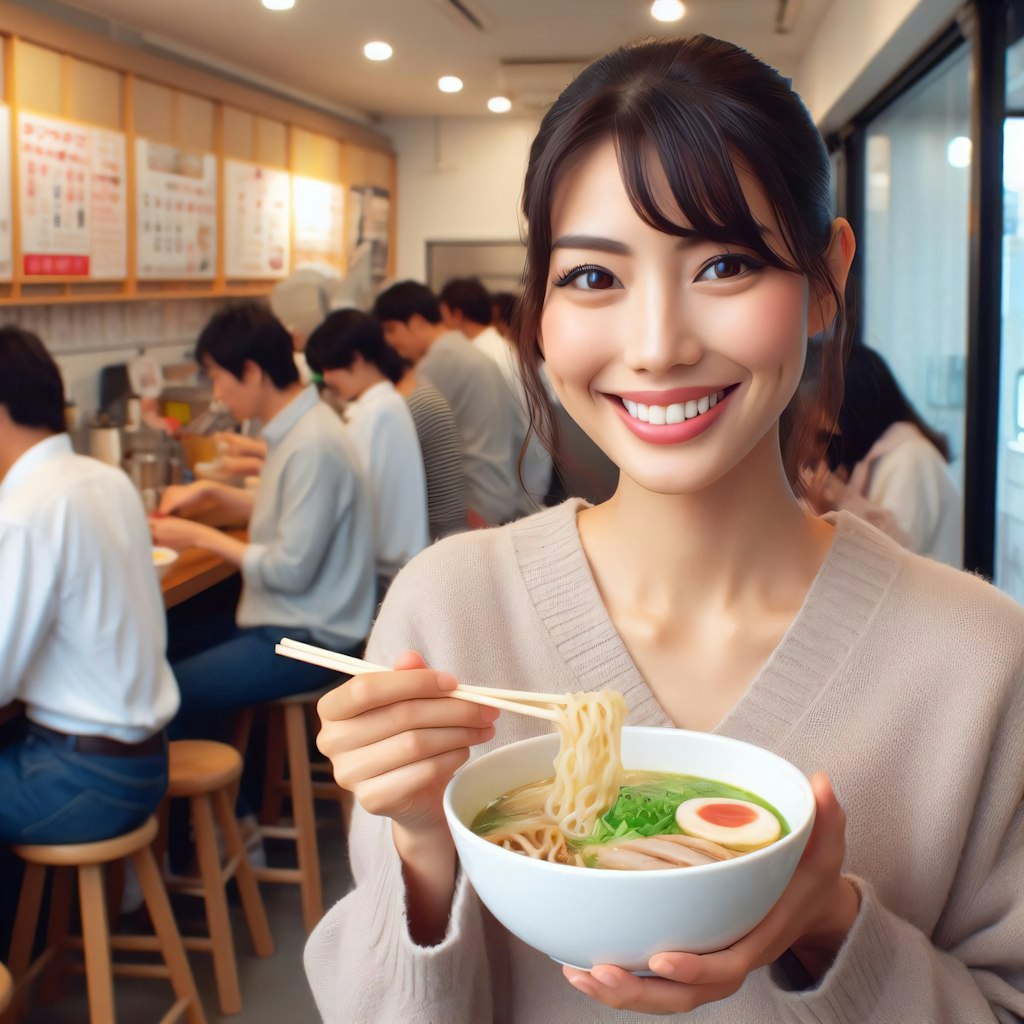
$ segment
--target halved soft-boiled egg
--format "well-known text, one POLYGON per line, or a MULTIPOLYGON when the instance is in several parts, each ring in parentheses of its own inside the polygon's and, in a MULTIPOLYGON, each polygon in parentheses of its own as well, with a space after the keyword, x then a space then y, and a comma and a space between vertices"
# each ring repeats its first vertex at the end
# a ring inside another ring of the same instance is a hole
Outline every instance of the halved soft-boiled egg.
POLYGON ((757 804, 739 799, 706 797, 687 800, 679 805, 676 811, 676 822, 684 834, 717 843, 729 849, 746 852, 762 848, 776 841, 781 833, 781 826, 774 814, 757 804))

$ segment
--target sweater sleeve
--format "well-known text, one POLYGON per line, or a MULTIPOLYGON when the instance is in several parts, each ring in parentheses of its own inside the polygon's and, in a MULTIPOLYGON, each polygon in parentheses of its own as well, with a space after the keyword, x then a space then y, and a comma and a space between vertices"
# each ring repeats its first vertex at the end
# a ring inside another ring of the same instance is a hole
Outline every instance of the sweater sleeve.
POLYGON ((1024 671, 1017 673, 981 786, 972 829, 942 915, 930 935, 885 907, 872 883, 849 875, 862 897, 860 914, 831 967, 814 989, 790 992, 777 964, 770 969, 773 994, 781 1019, 792 1024, 888 1024, 917 1021, 933 1024, 1020 1024, 1024 1019, 1024 784, 1024 760, 1019 737, 1024 733, 1024 671))
MULTIPOLYGON (((418 947, 409 936, 401 862, 393 844, 389 819, 370 815, 356 804, 348 843, 354 888, 327 913, 309 939, 304 955, 307 977, 325 1024, 378 1024, 383 1021, 423 1024, 445 1021, 487 1024, 492 1021, 493 989, 483 910, 476 895, 460 871, 446 937, 437 946, 418 947)), ((416 605, 422 601, 421 587, 407 568, 390 588, 367 647, 367 660, 390 665, 404 649, 419 649, 429 661, 429 652, 413 624, 419 616, 416 605)))

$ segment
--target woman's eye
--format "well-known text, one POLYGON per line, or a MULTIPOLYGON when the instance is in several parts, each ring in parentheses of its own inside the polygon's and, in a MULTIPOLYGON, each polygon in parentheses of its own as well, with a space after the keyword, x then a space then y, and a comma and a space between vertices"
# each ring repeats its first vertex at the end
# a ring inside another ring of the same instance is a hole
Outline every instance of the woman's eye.
POLYGON ((607 271, 596 267, 578 267, 560 276, 555 283, 557 287, 564 287, 568 285, 580 290, 607 290, 615 287, 617 282, 615 277, 607 271))
POLYGON ((715 259, 704 268, 697 277, 697 281, 725 280, 741 276, 752 269, 757 269, 760 265, 749 258, 736 255, 724 255, 715 259))

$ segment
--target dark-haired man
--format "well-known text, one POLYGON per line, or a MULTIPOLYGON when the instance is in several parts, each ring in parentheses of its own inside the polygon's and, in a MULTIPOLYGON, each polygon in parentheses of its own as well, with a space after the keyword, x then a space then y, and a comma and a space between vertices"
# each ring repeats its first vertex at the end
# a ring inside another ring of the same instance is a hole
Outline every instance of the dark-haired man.
POLYGON ((386 340, 442 393, 452 410, 461 438, 466 503, 472 525, 495 525, 515 518, 519 510, 516 443, 517 411, 515 400, 494 363, 475 349, 462 332, 445 328, 438 300, 427 286, 409 280, 389 287, 376 298, 373 313, 381 323, 386 340))
POLYGON ((446 283, 439 296, 442 318, 446 327, 460 332, 472 342, 474 349, 493 361, 515 400, 515 420, 514 443, 517 459, 525 441, 527 446, 519 471, 519 486, 517 490, 517 510, 521 515, 537 511, 550 489, 552 470, 551 456, 530 429, 531 423, 525 388, 512 342, 493 325, 493 298, 478 278, 456 278, 446 283))
POLYGON ((0 707, 21 700, 26 715, 8 722, 0 734, 0 842, 64 843, 100 840, 126 832, 142 823, 161 801, 167 785, 167 754, 163 728, 179 707, 178 691, 165 655, 165 614, 152 564, 151 545, 141 500, 125 474, 94 459, 74 454, 64 423, 64 394, 60 372, 36 335, 6 326, 0 334, 0 707))
POLYGON ((358 652, 368 631, 375 602, 374 542, 369 491, 357 456, 337 415, 321 401, 315 388, 300 385, 288 333, 266 308, 248 303, 215 314, 200 335, 195 354, 212 379, 214 394, 237 419, 259 419, 268 450, 256 493, 208 481, 168 488, 150 527, 156 542, 178 548, 201 546, 240 567, 243 583, 234 632, 216 645, 173 662, 182 695, 182 715, 229 710, 316 688, 332 674, 273 654, 275 642, 286 635, 343 651, 358 652), (187 512, 211 498, 250 523, 247 543, 208 526, 170 514, 187 512))

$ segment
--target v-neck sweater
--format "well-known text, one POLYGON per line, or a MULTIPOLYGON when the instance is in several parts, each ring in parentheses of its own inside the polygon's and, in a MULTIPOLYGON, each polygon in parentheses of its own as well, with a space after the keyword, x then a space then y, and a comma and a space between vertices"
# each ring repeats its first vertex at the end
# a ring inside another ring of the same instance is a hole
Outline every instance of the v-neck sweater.
MULTIPOLYGON (((813 989, 795 991, 779 964, 753 972, 734 996, 673 1019, 702 1024, 975 1024, 1024 1018, 1024 610, 981 579, 914 555, 849 513, 836 513, 834 540, 792 624, 745 693, 713 731, 763 746, 807 771, 826 770, 847 816, 845 872, 861 892, 861 912, 830 969, 813 989)), ((549 692, 616 689, 627 699, 629 725, 674 725, 643 679, 602 604, 575 522, 581 502, 571 501, 500 529, 467 533, 441 542, 414 559, 394 582, 372 633, 367 657, 387 665, 409 647, 464 681, 549 692)), ((646 1015, 609 1009, 570 987, 557 964, 513 937, 483 908, 464 876, 459 876, 447 936, 435 947, 418 947, 408 935, 402 874, 387 820, 357 809, 348 843, 355 886, 322 920, 306 946, 306 970, 323 1019, 330 1024, 372 1022, 419 1024, 585 1024, 646 1021, 646 1015)), ((525 716, 502 715, 492 742, 473 749, 472 755, 546 731, 544 724, 525 716)))

